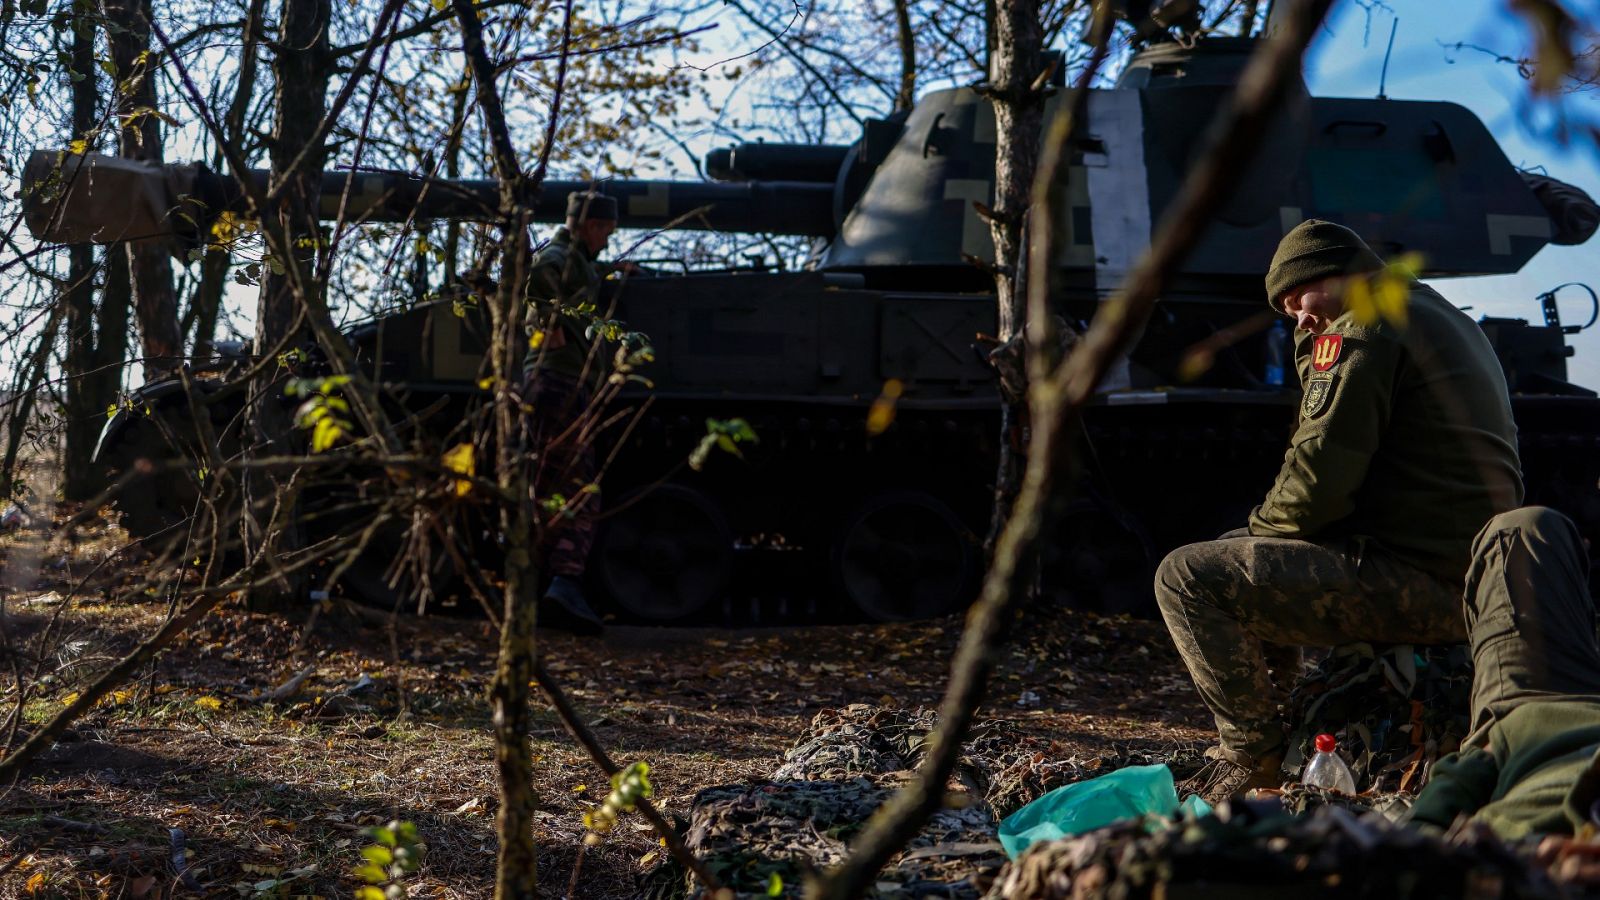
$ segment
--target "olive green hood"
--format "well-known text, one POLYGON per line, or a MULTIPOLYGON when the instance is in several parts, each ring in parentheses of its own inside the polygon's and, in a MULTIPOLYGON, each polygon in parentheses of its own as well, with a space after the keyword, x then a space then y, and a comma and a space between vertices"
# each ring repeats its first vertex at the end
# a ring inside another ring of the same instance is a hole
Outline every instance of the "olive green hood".
POLYGON ((1268 303, 1277 311, 1280 298, 1291 289, 1323 278, 1370 272, 1383 268, 1383 262, 1354 231, 1336 223, 1313 219, 1302 222, 1285 235, 1278 246, 1265 280, 1268 303))

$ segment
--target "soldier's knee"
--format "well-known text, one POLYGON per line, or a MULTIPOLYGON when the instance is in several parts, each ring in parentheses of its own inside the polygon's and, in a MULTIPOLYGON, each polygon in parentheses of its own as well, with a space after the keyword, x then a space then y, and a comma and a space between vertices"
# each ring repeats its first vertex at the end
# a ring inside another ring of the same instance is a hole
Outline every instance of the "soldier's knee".
POLYGON ((1186 601, 1192 600, 1196 593, 1196 545, 1187 545, 1171 551, 1158 566, 1155 577, 1155 593, 1158 605, 1165 612, 1176 610, 1186 601))
POLYGON ((1473 551, 1475 556, 1480 553, 1482 548, 1493 545, 1499 537, 1506 536, 1519 541, 1556 545, 1571 543, 1581 548, 1581 538, 1574 523, 1561 512, 1542 506, 1526 506, 1496 515, 1481 530, 1474 543, 1473 551))

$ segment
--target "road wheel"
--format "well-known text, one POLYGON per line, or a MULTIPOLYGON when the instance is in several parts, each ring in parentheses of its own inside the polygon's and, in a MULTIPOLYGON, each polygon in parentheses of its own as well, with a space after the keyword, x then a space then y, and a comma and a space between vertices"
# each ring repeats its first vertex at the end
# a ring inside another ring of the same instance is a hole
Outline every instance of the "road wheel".
MULTIPOLYGON (((148 408, 129 413, 121 426, 103 438, 96 460, 112 482, 132 473, 113 501, 122 514, 124 528, 153 552, 165 551, 191 539, 209 542, 213 532, 223 544, 237 539, 238 494, 232 474, 206 471, 201 436, 186 399, 180 392, 156 399, 148 408)), ((206 407, 222 460, 236 454, 238 449, 238 405, 225 402, 206 407)))
POLYGON ((930 618, 947 614, 970 602, 982 562, 978 540, 947 505, 927 493, 914 491, 893 491, 874 496, 848 517, 835 542, 832 557, 835 580, 841 592, 874 621, 895 621, 930 618))
POLYGON ((733 537, 727 521, 717 504, 701 491, 682 485, 668 484, 628 494, 605 519, 588 567, 613 606, 630 617, 651 622, 668 622, 690 618, 722 598, 734 570, 733 537))

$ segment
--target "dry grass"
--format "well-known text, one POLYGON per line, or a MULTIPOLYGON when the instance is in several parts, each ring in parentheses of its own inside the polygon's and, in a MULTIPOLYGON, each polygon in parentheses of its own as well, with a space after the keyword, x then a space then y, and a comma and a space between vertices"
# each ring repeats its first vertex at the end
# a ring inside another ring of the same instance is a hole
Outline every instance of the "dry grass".
MULTIPOLYGON (((388 631, 335 604, 309 618, 259 615, 227 605, 183 638, 141 679, 97 709, 0 798, 0 866, 21 859, 0 881, 0 897, 166 896, 175 889, 172 829, 180 829, 190 873, 210 896, 351 896, 364 827, 398 819, 416 822, 428 849, 422 869, 406 883, 412 897, 485 897, 491 894, 496 794, 485 696, 496 643, 482 622, 460 619, 404 620, 398 627, 394 660, 388 631), (308 665, 313 670, 296 695, 277 703, 253 701, 308 665)), ((617 760, 650 762, 660 804, 681 816, 700 788, 766 776, 818 709, 855 702, 908 706, 936 703, 960 620, 899 625, 732 631, 614 628, 602 642, 546 634, 541 649, 617 760)), ((1201 738, 1206 719, 1159 625, 1040 610, 1017 630, 997 680, 987 714, 1011 720, 1064 756, 1201 738)), ((46 547, 28 535, 0 538, 0 553, 12 564, 39 550, 40 564, 24 579, 13 565, 4 587, 7 631, 32 692, 24 718, 34 724, 60 708, 61 700, 160 623, 168 604, 130 588, 133 565, 113 560, 70 593, 116 547, 117 531, 102 525, 46 547), (43 683, 26 676, 37 656, 43 683)), ((662 850, 633 818, 584 853, 582 813, 606 794, 606 780, 576 751, 547 708, 540 708, 534 736, 541 876, 547 896, 625 897, 662 850)), ((0 699, 0 716, 16 702, 9 666, 0 665, 8 690, 0 699)))

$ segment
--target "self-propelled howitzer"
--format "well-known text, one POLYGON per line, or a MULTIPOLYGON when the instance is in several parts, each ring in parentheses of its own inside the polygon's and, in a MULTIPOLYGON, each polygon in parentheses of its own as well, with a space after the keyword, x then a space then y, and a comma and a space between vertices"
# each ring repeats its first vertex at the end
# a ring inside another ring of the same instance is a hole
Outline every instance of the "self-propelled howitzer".
MULTIPOLYGON (((998 437, 994 377, 972 345, 994 326, 990 239, 979 205, 992 203, 996 132, 990 103, 968 88, 929 93, 904 115, 868 122, 852 145, 747 144, 710 153, 703 168, 713 182, 606 180, 595 187, 618 197, 622 226, 784 233, 816 239, 805 269, 673 270, 613 283, 620 318, 655 342, 654 401, 603 481, 610 517, 590 569, 611 609, 634 619, 816 617, 852 607, 878 619, 933 614, 959 605, 975 584, 998 437), (719 458, 699 474, 678 465, 704 434, 706 419, 746 418, 761 438, 741 459, 719 458), (891 379, 899 384, 894 427, 874 438, 863 429, 867 411, 891 379)), ((1167 548, 1236 526, 1277 471, 1297 392, 1271 375, 1286 333, 1266 326, 1261 276, 1282 233, 1308 217, 1349 224, 1383 254, 1420 253, 1425 277, 1515 273, 1546 244, 1580 244, 1594 233, 1600 210, 1573 187, 1515 170, 1478 118, 1450 102, 1315 98, 1296 84, 1236 191, 1172 280, 1154 319, 1086 419, 1091 462, 1082 493, 1050 547, 1052 585, 1083 602, 1124 609, 1148 598, 1148 573, 1167 548), (1195 347, 1214 361, 1197 375, 1195 347)), ((1065 178, 1059 312, 1085 322, 1145 249, 1253 43, 1208 38, 1191 47, 1160 44, 1134 57, 1114 88, 1090 91, 1078 113, 1065 178)), ((1544 324, 1486 319, 1513 391, 1530 499, 1567 510, 1600 547, 1600 401, 1566 380, 1567 344, 1551 300, 1544 324)), ((31 194, 29 227, 49 240, 197 239, 208 216, 242 202, 235 183, 197 168, 137 169, 98 160, 79 170, 51 155, 35 158, 37 172, 61 172, 59 185, 31 194), (144 193, 109 186, 119 171, 135 171, 144 193)), ((348 332, 372 370, 415 404, 449 396, 456 417, 475 399, 484 355, 475 331, 445 303, 383 317, 348 332)), ((388 221, 416 218, 494 219, 495 185, 370 172, 325 174, 323 214, 388 221)), ((524 203, 538 221, 556 221, 575 182, 548 182, 524 203)), ((143 453, 132 417, 107 429, 108 454, 143 453)), ((1063 115, 1064 90, 1049 97, 1048 116, 1063 115)))

